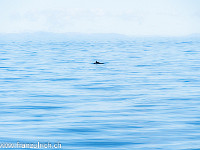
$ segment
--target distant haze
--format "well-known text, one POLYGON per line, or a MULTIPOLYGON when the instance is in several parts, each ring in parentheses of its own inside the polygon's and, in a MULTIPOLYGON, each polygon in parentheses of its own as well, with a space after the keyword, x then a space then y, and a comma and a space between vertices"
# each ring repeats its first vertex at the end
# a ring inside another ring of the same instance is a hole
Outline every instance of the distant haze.
POLYGON ((0 33, 21 33, 42 32, 65 33, 69 32, 86 33, 112 33, 141 36, 146 35, 156 35, 179 36, 200 33, 200 0, 0 0, 0 33))

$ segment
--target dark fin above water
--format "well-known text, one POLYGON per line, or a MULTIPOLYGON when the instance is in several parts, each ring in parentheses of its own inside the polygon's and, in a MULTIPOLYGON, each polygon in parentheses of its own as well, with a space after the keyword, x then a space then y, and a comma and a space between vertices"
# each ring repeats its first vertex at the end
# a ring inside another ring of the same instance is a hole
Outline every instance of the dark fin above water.
POLYGON ((103 64, 105 63, 101 63, 97 61, 94 63, 92 64, 103 64))

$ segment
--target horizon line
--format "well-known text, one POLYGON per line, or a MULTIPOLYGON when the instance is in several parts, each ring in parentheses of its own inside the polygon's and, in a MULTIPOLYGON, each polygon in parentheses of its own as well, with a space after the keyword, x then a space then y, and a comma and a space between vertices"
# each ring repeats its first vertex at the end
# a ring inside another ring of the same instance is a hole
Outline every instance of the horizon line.
POLYGON ((74 35, 115 35, 119 36, 134 37, 181 37, 196 36, 200 36, 200 33, 195 33, 180 35, 170 35, 162 34, 164 35, 160 34, 161 35, 157 34, 140 34, 142 35, 136 34, 138 35, 130 34, 114 33, 97 33, 99 32, 94 33, 78 32, 56 32, 40 31, 36 31, 34 32, 0 32, 0 35, 9 35, 13 34, 14 35, 19 34, 17 35, 22 34, 20 35, 25 34, 42 34, 40 33, 45 34, 45 33, 48 34, 52 34, 65 35, 69 34, 74 35))

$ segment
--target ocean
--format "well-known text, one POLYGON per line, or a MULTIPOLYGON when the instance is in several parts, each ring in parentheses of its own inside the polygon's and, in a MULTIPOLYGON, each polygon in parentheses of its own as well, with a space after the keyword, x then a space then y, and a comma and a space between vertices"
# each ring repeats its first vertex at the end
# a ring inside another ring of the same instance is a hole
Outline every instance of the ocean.
POLYGON ((120 37, 115 38, 109 37, 105 38, 89 37, 49 37, 14 36, 0 36, 0 145, 0 150, 13 145, 15 149, 57 149, 72 150, 200 150, 200 38, 190 37, 120 37), (96 60, 105 64, 93 64, 96 60), (35 145, 44 144, 42 148, 35 145), (55 147, 47 147, 47 143, 52 146, 55 147))

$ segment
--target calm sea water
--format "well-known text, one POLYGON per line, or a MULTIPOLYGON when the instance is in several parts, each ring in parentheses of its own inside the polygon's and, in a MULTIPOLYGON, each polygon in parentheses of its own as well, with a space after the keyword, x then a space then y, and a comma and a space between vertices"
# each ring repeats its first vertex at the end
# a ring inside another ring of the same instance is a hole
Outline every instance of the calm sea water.
POLYGON ((94 40, 56 39, 37 40, 7 39, 1 38, 0 45, 0 143, 27 143, 48 142, 52 143, 61 142, 63 150, 181 150, 200 150, 200 144, 200 39, 182 38, 141 38, 94 40), (91 64, 97 60, 106 63, 101 65, 91 64))

